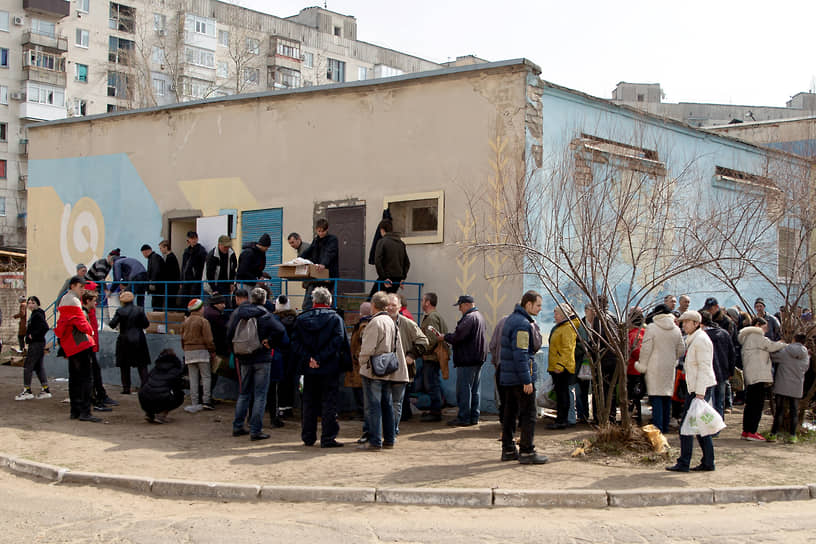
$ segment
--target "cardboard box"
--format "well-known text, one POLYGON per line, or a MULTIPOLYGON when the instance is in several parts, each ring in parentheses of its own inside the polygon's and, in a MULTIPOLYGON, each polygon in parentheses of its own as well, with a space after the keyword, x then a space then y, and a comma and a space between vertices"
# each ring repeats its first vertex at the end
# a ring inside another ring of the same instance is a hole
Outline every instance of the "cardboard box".
POLYGON ((305 265, 280 265, 278 268, 278 277, 289 279, 307 279, 311 278, 318 279, 329 279, 329 271, 325 268, 321 270, 318 269, 317 265, 311 264, 307 264, 305 265))
POLYGON ((183 312, 168 312, 166 318, 167 322, 165 327, 165 312, 147 312, 146 314, 150 323, 146 333, 171 334, 180 334, 181 330, 181 326, 185 317, 183 312))

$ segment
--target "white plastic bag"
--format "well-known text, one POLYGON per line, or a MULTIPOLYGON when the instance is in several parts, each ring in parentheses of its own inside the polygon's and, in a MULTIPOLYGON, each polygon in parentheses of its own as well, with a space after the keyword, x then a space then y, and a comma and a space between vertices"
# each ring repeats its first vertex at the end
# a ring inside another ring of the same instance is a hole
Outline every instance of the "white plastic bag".
POLYGON ((695 397, 692 402, 684 419, 680 432, 681 435, 695 435, 706 436, 715 434, 727 426, 717 411, 708 403, 700 399, 695 397))

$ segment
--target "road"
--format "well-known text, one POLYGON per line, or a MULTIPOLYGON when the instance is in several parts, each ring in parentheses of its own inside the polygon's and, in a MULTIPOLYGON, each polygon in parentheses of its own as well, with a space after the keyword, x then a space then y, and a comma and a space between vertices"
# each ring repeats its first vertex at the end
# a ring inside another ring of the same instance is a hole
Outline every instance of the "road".
POLYGON ((0 472, 0 542, 69 543, 206 543, 315 542, 347 543, 382 542, 503 542, 570 543, 604 542, 617 543, 689 543, 743 544, 747 541, 793 543, 810 542, 816 528, 816 501, 695 507, 684 506, 637 509, 580 510, 487 508, 481 509, 332 504, 228 503, 156 499, 104 489, 47 484, 0 472))

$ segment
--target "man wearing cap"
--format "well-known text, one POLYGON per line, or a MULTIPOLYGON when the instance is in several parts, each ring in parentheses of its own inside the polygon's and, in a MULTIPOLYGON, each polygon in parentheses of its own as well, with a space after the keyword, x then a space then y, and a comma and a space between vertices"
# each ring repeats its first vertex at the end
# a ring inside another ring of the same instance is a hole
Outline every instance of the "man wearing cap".
POLYGON ((151 245, 145 244, 141 246, 141 252, 147 261, 147 280, 149 283, 146 290, 151 296, 151 302, 154 311, 163 311, 165 304, 165 295, 164 285, 160 284, 164 262, 161 256, 153 251, 151 245))
POLYGON ((256 243, 249 243, 243 249, 238 260, 238 264, 236 276, 237 280, 242 283, 244 288, 253 288, 256 284, 257 280, 271 277, 264 271, 266 264, 266 253, 271 245, 271 237, 265 232, 256 243))
MULTIPOLYGON (((711 394, 711 389, 717 382, 713 365, 713 346, 709 337, 701 327, 701 314, 695 311, 687 311, 679 317, 682 329, 686 334, 686 356, 684 364, 687 386, 689 392, 684 404, 681 426, 694 399, 707 400, 711 394)), ((703 453, 700 465, 690 469, 693 446, 693 436, 680 434, 681 453, 675 465, 666 468, 666 470, 675 472, 702 471, 715 471, 714 454, 712 436, 696 436, 703 453)))
POLYGON ((217 294, 228 295, 234 290, 235 286, 232 282, 236 279, 237 263, 237 259, 232 248, 232 240, 226 235, 221 235, 218 239, 217 246, 208 253, 206 263, 206 281, 204 284, 204 290, 211 295, 217 294))
POLYGON ((739 344, 737 336, 738 332, 736 324, 728 315, 724 308, 719 306, 717 299, 713 297, 706 298, 705 304, 702 310, 710 313, 712 321, 720 328, 727 332, 735 349, 739 351, 739 344))
POLYGON ((764 299, 760 297, 755 300, 754 307, 756 312, 756 316, 764 319, 768 325, 768 330, 764 335, 772 341, 777 342, 781 340, 781 327, 779 321, 772 315, 767 313, 765 310, 766 305, 764 299))
POLYGON ((204 278, 204 269, 207 256, 207 250, 199 243, 197 232, 193 231, 188 231, 186 240, 187 246, 184 251, 182 257, 181 280, 187 282, 183 284, 180 292, 182 306, 186 307, 190 300, 201 295, 202 291, 202 287, 199 282, 204 278))
POLYGON ((467 295, 461 295, 455 303, 462 315, 456 326, 455 330, 442 336, 437 330, 437 339, 443 339, 451 345, 453 350, 453 361, 456 372, 456 387, 458 411, 458 416, 447 423, 452 426, 467 426, 479 424, 480 414, 480 372, 488 351, 488 343, 486 335, 486 321, 475 305, 473 296, 467 295))

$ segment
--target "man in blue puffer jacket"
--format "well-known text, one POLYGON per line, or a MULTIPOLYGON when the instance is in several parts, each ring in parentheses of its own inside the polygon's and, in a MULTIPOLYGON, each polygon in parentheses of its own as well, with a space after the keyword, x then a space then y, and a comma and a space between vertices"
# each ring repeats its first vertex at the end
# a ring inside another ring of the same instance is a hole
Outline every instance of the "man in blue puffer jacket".
POLYGON ((332 300, 331 292, 324 287, 317 287, 312 292, 313 306, 299 315, 295 321, 292 336, 292 351, 304 377, 302 404, 302 425, 301 438, 306 446, 312 446, 317 440, 317 420, 320 415, 322 426, 320 444, 321 448, 331 448, 344 446, 336 440, 339 430, 337 419, 337 407, 340 373, 352 370, 350 347, 343 320, 337 312, 331 308, 332 300))
POLYGON ((542 296, 534 291, 527 291, 506 321, 502 330, 501 345, 500 382, 505 390, 505 398, 504 415, 502 423, 502 461, 518 460, 522 464, 544 464, 549 460, 546 456, 536 453, 533 442, 536 419, 535 394, 535 383, 537 375, 537 367, 534 359, 535 351, 533 337, 534 317, 540 312, 542 305, 542 296), (516 449, 513 439, 515 424, 515 414, 519 414, 519 418, 521 430, 520 449, 516 449))

